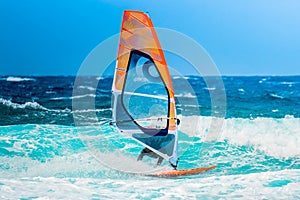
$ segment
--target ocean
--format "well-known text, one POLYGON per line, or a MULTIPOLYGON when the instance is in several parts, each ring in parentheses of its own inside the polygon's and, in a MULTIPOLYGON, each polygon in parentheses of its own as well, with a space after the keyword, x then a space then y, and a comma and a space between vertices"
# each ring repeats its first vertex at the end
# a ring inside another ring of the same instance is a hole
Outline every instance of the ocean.
POLYGON ((152 177, 131 173, 137 171, 152 171, 170 168, 165 160, 159 168, 155 166, 156 160, 147 157, 143 162, 137 162, 136 158, 143 147, 119 133, 108 123, 111 118, 111 91, 112 77, 104 77, 88 76, 84 77, 66 76, 0 76, 0 199, 156 199, 300 199, 300 76, 221 76, 224 87, 213 86, 214 77, 205 78, 196 76, 173 77, 174 87, 178 114, 181 121, 179 129, 179 170, 214 165, 218 168, 201 174, 174 178, 152 177), (224 96, 219 96, 223 92, 224 96))

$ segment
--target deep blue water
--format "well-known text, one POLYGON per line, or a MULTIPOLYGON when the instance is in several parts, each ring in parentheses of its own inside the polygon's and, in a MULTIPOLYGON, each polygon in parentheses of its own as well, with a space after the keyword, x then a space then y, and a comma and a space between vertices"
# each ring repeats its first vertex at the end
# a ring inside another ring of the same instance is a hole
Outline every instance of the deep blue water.
MULTIPOLYGON (((146 170, 158 170, 153 164, 157 161, 149 158, 143 163, 137 163, 136 159, 142 147, 133 141, 121 135, 105 122, 111 118, 111 90, 112 78, 79 77, 75 86, 75 77, 70 76, 48 77, 26 77, 4 76, 0 78, 0 197, 17 199, 21 198, 28 199, 40 198, 67 199, 79 198, 86 199, 130 198, 193 199, 197 198, 230 199, 235 198, 254 199, 299 199, 300 190, 300 76, 258 76, 248 77, 228 76, 222 77, 224 88, 215 82, 216 77, 174 77, 173 81, 178 111, 181 122, 179 129, 179 168, 205 167, 211 165, 218 165, 216 169, 203 174, 183 178, 167 179, 139 176, 121 172, 123 171, 146 170), (79 102, 75 108, 73 105, 74 101, 79 102), (219 125, 216 129, 215 124, 219 125)), ((167 167, 168 163, 164 162, 162 167, 167 167)))
MULTIPOLYGON (((109 118, 111 115, 110 109, 111 105, 111 90, 112 78, 101 79, 100 81, 95 77, 82 77, 82 84, 75 89, 80 90, 83 95, 73 96, 73 88, 75 77, 70 76, 48 77, 7 77, 0 77, 0 125, 33 123, 38 124, 49 124, 74 125, 72 110, 72 99, 81 99, 83 103, 95 98, 95 108, 99 117, 109 118), (99 81, 97 89, 90 86, 99 81)), ((227 76, 222 78, 226 95, 226 113, 225 118, 254 118, 259 117, 282 118, 288 115, 300 118, 300 76, 261 76, 247 77, 227 76)), ((188 115, 192 115, 211 116, 211 97, 209 93, 217 88, 207 88, 203 78, 191 76, 186 78, 174 78, 174 84, 175 96, 180 99, 181 104, 178 111, 191 107, 191 109, 184 112, 188 115), (186 90, 186 87, 182 87, 182 82, 188 82, 192 88, 191 92, 186 90), (193 113, 195 107, 199 108, 198 113, 193 113), (191 99, 198 99, 196 104, 191 99)))

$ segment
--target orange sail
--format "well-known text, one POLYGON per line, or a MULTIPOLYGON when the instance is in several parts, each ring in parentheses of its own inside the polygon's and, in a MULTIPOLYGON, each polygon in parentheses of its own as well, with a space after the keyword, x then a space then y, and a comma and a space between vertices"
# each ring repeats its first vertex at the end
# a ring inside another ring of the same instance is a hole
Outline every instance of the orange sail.
POLYGON ((137 11, 125 11, 123 16, 116 67, 112 89, 113 95, 113 120, 120 131, 125 133, 143 145, 155 152, 169 161, 174 165, 177 163, 177 126, 176 109, 174 93, 172 82, 166 61, 156 33, 150 18, 145 13, 137 11))

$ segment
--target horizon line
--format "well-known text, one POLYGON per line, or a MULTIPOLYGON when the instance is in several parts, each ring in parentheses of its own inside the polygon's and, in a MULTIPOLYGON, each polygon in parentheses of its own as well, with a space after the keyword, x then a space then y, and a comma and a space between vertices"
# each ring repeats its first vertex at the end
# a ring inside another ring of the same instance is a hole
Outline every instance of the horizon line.
MULTIPOLYGON (((30 74, 32 75, 26 74, 17 74, 1 75, 0 73, 0 77, 22 77, 26 76, 33 77, 45 77, 47 76, 52 77, 63 76, 68 77, 72 76, 75 77, 78 75, 70 74, 66 75, 56 74, 58 75, 52 74, 30 74)), ((259 76, 300 76, 300 74, 220 74, 221 77, 225 77, 229 76, 231 77, 236 76, 245 77, 252 76, 250 77, 259 76)), ((191 76, 210 77, 215 77, 220 75, 207 75, 203 76, 200 74, 186 74, 181 76, 184 76, 182 77, 191 76)), ((80 75, 81 77, 84 76, 92 76, 99 77, 101 76, 96 75, 92 75, 80 75)), ((106 75, 101 77, 105 77, 114 76, 113 74, 108 74, 106 75)), ((172 77, 175 76, 175 77, 179 75, 171 75, 172 77)))

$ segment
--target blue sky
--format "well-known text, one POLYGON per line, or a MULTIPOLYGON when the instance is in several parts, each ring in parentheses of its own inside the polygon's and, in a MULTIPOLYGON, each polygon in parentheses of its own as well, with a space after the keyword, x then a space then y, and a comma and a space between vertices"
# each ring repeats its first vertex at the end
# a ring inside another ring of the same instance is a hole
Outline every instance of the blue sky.
POLYGON ((95 46, 108 37, 119 32, 121 23, 122 14, 125 9, 133 9, 149 12, 155 26, 173 29, 189 36, 203 46, 215 62, 222 75, 300 75, 300 1, 294 0, 283 1, 279 0, 246 0, 242 1, 226 0, 216 0, 204 1, 200 0, 174 1, 167 0, 163 1, 130 1, 120 0, 116 1, 102 0, 0 0, 0 75, 75 75, 84 59, 95 46))

